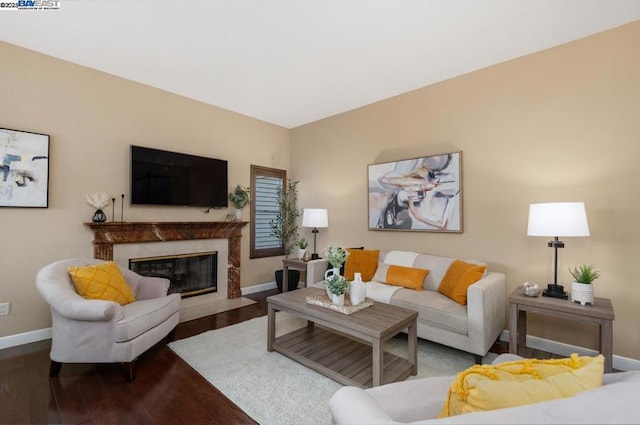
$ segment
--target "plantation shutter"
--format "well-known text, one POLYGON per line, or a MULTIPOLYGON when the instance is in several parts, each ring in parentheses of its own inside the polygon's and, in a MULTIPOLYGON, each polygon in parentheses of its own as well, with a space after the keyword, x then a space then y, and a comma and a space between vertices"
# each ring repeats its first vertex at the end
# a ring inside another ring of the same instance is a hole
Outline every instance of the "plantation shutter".
POLYGON ((271 234, 271 229, 270 222, 275 219, 279 211, 278 194, 282 188, 286 179, 286 171, 256 166, 251 165, 253 193, 251 207, 251 258, 255 258, 273 256, 284 255, 284 249, 281 239, 271 234))

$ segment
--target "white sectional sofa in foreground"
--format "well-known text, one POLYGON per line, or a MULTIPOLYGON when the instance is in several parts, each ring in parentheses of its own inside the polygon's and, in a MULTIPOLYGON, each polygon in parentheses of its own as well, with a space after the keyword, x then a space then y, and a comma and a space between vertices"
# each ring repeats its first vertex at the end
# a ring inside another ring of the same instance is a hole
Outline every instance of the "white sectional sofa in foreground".
MULTIPOLYGON (((602 386, 573 396, 515 407, 469 413, 438 419, 437 417, 441 412, 450 386, 456 376, 434 377, 398 382, 368 389, 346 386, 338 390, 329 401, 333 424, 345 425, 365 424, 369 425, 386 424, 504 424, 640 424, 640 371, 604 374, 602 386)), ((520 359, 520 357, 509 354, 503 354, 494 360, 493 364, 520 359)))

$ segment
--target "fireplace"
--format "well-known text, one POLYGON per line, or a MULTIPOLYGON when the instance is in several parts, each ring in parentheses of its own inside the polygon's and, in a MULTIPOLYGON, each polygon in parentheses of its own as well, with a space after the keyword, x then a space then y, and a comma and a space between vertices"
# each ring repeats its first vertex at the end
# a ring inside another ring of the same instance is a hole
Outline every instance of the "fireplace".
POLYGON ((217 273, 218 255, 216 251, 183 254, 134 258, 129 258, 129 268, 140 275, 167 278, 171 281, 168 293, 180 293, 182 298, 211 293, 217 291, 217 273))
POLYGON ((159 255, 180 254, 191 252, 218 251, 218 269, 217 294, 229 299, 241 298, 240 281, 240 253, 241 229, 247 222, 237 222, 137 222, 85 223, 94 233, 93 245, 95 258, 120 262, 126 267, 130 258, 146 257, 159 255), (138 247, 154 245, 168 246, 187 242, 194 244, 201 242, 210 248, 192 246, 171 252, 156 252, 150 255, 146 254, 139 255, 135 254, 138 247), (119 253, 114 256, 114 246, 118 247, 119 253), (224 290, 221 294, 221 287, 224 282, 224 290), (213 245, 208 241, 215 242, 213 245))

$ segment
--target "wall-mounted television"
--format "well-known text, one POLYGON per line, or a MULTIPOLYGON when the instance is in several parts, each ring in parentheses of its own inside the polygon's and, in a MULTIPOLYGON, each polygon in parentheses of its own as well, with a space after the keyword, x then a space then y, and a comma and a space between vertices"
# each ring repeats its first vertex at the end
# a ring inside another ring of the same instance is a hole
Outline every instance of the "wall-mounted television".
POLYGON ((148 205, 165 205, 223 208, 228 206, 228 171, 227 161, 223 160, 138 146, 131 145, 131 204, 148 205))

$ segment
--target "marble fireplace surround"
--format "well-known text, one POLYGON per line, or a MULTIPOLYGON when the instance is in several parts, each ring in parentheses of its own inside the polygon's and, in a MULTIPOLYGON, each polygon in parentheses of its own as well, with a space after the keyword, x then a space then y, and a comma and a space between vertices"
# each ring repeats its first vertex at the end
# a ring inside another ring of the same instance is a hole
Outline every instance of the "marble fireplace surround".
POLYGON ((115 261, 124 267, 128 267, 128 259, 147 256, 180 254, 214 250, 218 252, 218 292, 181 299, 180 321, 189 320, 206 315, 250 304, 254 302, 241 297, 240 276, 241 229, 248 222, 112 222, 110 223, 84 223, 94 232, 94 258, 115 261))

